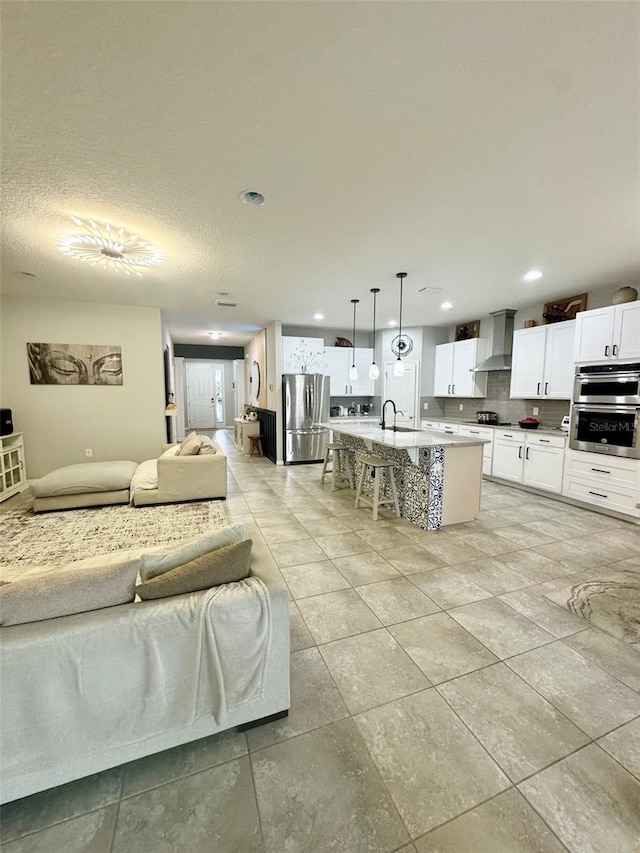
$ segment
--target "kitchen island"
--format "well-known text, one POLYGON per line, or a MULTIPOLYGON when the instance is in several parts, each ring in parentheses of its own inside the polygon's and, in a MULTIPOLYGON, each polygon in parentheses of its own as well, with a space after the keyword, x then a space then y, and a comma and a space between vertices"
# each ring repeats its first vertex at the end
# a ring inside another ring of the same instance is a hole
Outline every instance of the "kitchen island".
MULTIPOLYGON (((428 430, 394 431, 390 429, 382 430, 377 423, 333 423, 327 424, 342 443, 353 451, 356 479, 361 473, 363 456, 374 454, 396 463, 395 476, 398 492, 401 516, 426 530, 436 530, 446 525, 473 520, 480 507, 483 446, 487 441, 467 436, 448 435, 428 430)), ((371 487, 367 483, 362 493, 370 495, 371 487)), ((385 497, 389 487, 385 483, 385 497)))

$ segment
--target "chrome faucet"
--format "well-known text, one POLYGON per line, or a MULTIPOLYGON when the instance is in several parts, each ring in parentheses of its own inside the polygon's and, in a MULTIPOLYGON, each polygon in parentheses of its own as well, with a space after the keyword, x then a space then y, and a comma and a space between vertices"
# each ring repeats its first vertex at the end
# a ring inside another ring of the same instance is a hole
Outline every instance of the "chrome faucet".
POLYGON ((394 426, 395 424, 395 418, 397 415, 398 410, 397 409, 394 400, 388 399, 383 403, 382 410, 382 418, 380 424, 381 429, 384 430, 386 429, 385 414, 386 405, 389 403, 392 405, 394 414, 394 426))

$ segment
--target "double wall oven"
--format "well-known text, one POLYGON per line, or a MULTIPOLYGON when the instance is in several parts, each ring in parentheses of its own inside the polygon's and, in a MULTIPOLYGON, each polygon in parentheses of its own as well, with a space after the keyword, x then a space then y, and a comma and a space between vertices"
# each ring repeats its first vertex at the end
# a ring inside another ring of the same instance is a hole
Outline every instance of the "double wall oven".
POLYGON ((570 447, 574 449, 632 458, 640 458, 640 362, 598 365, 578 366, 575 374, 570 433, 570 447))

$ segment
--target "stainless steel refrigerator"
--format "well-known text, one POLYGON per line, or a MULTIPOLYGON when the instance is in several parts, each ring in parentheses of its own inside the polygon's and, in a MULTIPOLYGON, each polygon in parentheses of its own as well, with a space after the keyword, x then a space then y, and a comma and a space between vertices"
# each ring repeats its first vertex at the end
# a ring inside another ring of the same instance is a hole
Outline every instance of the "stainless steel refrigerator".
POLYGON ((283 374, 284 463, 323 461, 329 437, 329 429, 319 424, 329 422, 329 377, 321 374, 283 374))

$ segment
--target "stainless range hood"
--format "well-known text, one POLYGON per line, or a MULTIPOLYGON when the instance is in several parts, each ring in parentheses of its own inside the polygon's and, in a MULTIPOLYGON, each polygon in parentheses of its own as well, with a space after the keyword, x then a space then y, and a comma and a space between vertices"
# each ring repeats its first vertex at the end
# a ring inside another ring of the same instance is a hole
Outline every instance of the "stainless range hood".
POLYGON ((515 309, 503 309, 495 312, 490 312, 493 318, 492 355, 474 368, 472 372, 486 372, 512 370, 512 352, 515 309))

